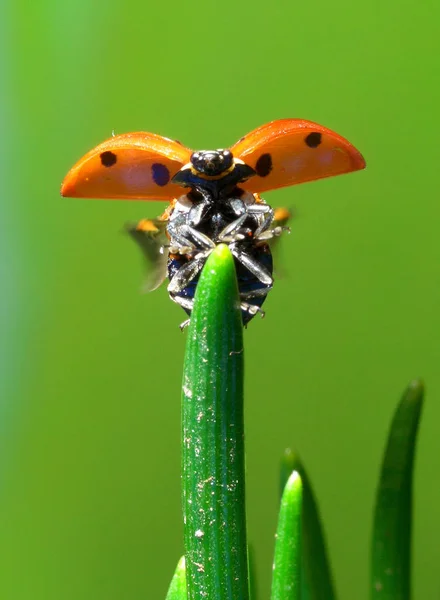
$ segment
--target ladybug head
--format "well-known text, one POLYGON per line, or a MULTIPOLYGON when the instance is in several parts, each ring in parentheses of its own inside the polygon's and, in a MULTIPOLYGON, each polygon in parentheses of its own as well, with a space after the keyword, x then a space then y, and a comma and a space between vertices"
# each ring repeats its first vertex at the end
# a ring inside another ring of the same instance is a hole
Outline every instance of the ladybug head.
POLYGON ((190 161, 193 168, 200 174, 210 176, 218 176, 231 169, 234 163, 232 154, 230 150, 218 149, 220 150, 209 151, 203 150, 194 152, 191 156, 190 161))
POLYGON ((255 174, 255 170, 245 164, 242 160, 234 158, 230 150, 219 149, 219 150, 209 150, 196 151, 191 155, 190 162, 173 176, 172 182, 183 187, 190 187, 208 190, 214 195, 223 191, 228 188, 232 188, 255 174))

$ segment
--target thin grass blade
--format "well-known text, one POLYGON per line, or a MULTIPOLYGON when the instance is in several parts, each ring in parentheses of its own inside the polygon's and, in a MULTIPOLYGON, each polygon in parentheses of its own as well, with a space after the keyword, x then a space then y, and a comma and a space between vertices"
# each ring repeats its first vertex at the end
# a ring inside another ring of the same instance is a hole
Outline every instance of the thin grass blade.
POLYGON ((185 561, 183 556, 179 561, 174 574, 167 593, 166 600, 187 600, 186 584, 185 561))
POLYGON ((291 473, 296 470, 301 476, 303 488, 302 544, 302 563, 303 575, 301 580, 302 584, 302 591, 301 600, 335 600, 336 596, 328 557, 324 532, 322 526, 318 507, 308 475, 298 454, 290 449, 286 449, 282 458, 280 473, 280 485, 282 489, 291 473))
POLYGON ((371 600, 409 600, 411 596, 411 537, 413 468, 418 427, 423 403, 424 391, 423 383, 419 380, 415 380, 409 386, 403 395, 392 420, 382 466, 376 500, 373 528, 371 573, 371 600))
POLYGON ((249 600, 245 504, 243 398, 243 330, 234 261, 227 245, 218 245, 209 257, 198 282, 188 335, 184 368, 182 404, 182 494, 184 521, 184 535, 188 600, 212 599, 219 600, 249 600))
POLYGON ((282 496, 277 530, 273 568, 271 600, 301 600, 301 533, 302 511, 302 494, 303 488, 300 476, 295 470, 288 479, 282 496))

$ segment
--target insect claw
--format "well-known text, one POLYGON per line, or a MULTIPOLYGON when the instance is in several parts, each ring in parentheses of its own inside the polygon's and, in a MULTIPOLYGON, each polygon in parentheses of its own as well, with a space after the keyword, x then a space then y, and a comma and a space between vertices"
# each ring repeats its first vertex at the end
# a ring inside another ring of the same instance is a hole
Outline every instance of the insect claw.
POLYGON ((186 319, 186 320, 182 322, 179 326, 179 327, 182 333, 187 327, 188 327, 190 323, 190 319, 186 319))

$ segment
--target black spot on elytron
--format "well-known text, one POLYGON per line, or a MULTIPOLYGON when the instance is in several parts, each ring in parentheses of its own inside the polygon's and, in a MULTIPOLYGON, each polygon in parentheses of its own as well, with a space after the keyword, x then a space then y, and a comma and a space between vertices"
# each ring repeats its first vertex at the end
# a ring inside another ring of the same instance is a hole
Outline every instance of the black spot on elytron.
POLYGON ((240 138, 237 143, 240 143, 244 141, 245 140, 245 136, 244 136, 240 138))
POLYGON ((180 145, 182 145, 182 142, 179 140, 175 140, 176 143, 180 145))
POLYGON ((100 154, 100 156, 101 162, 103 166, 108 167, 112 167, 117 161, 117 155, 110 151, 106 151, 100 154))
POLYGON ((261 177, 266 177, 271 171, 273 167, 272 163, 272 159, 271 154, 267 153, 261 155, 257 161, 255 168, 257 175, 261 177))
POLYGON ((167 185, 170 180, 170 173, 168 168, 164 165, 160 163, 154 163, 152 166, 152 173, 153 181, 159 186, 163 186, 167 185))
POLYGON ((322 134, 318 132, 312 132, 306 136, 305 141, 306 145, 310 147, 311 148, 316 148, 321 144, 322 138, 322 134))

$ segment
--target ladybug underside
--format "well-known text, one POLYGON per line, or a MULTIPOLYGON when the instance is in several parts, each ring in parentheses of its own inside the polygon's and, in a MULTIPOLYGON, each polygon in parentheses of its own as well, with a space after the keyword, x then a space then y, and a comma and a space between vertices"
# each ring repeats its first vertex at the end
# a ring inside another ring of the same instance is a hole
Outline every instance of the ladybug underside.
POLYGON ((190 316, 193 306, 195 290, 200 272, 207 258, 218 243, 226 243, 235 258, 242 311, 243 323, 247 324, 258 311, 262 313, 261 307, 273 284, 272 273, 272 257, 267 241, 282 232, 282 227, 271 228, 274 216, 272 208, 251 194, 244 192, 240 197, 236 194, 201 209, 200 203, 192 201, 192 194, 181 197, 175 204, 168 220, 167 231, 169 242, 168 274, 170 281, 168 289, 171 299, 180 305, 190 316))
MULTIPOLYGON (((241 304, 243 322, 244 326, 259 312, 264 315, 261 307, 273 285, 272 257, 268 241, 282 233, 286 228, 276 224, 273 210, 259 195, 248 192, 238 185, 254 174, 253 170, 241 161, 233 162, 232 157, 223 151, 202 151, 193 154, 196 170, 192 163, 184 167, 173 177, 173 181, 191 190, 174 201, 156 223, 166 223, 167 243, 161 246, 168 246, 167 270, 169 281, 167 289, 171 299, 178 304, 190 315, 193 307, 195 291, 200 273, 210 253, 220 243, 227 244, 235 260, 241 304), (216 176, 216 167, 221 176, 216 176)), ((138 236, 139 229, 148 233, 154 222, 143 220, 135 229, 130 231, 135 239, 142 244, 138 236)), ((180 325, 184 327, 189 323, 189 319, 180 325)))

